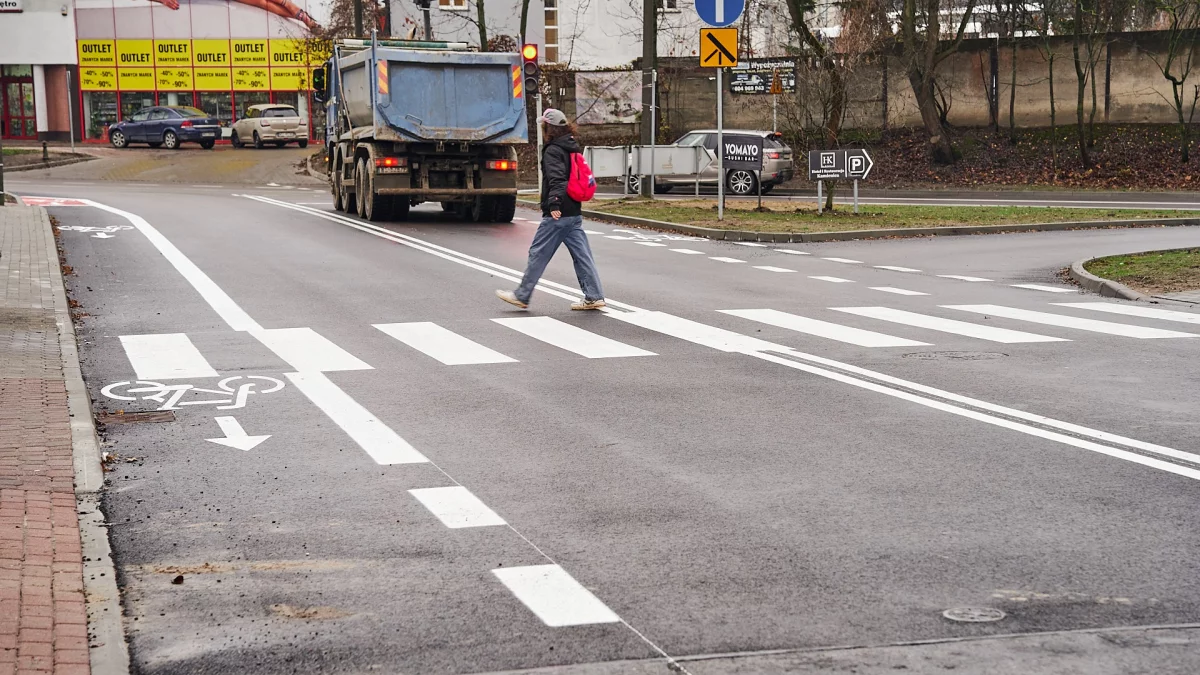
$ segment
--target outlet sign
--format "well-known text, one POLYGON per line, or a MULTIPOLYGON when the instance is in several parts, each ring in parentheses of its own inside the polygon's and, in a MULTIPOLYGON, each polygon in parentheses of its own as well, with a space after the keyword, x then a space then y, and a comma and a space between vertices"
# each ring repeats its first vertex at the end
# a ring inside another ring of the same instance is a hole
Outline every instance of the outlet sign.
POLYGON ((722 139, 723 161, 723 168, 727 170, 751 170, 758 171, 762 170, 764 140, 762 136, 752 135, 724 134, 722 139))
POLYGON ((0 12, 23 12, 23 0, 0 0, 0 12))

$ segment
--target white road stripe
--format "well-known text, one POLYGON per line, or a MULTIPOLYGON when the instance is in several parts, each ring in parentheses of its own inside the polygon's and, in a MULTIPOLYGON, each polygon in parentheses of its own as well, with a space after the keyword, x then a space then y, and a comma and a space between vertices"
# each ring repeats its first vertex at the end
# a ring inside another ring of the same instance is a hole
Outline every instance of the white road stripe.
POLYGON ((372 369, 372 367, 346 351, 310 328, 286 328, 284 329, 265 329, 248 331, 256 338, 296 370, 306 372, 323 372, 372 369))
POLYGON ((772 249, 776 252, 787 254, 798 255, 812 255, 808 252, 789 249, 778 249, 772 249))
POLYGON ((408 491, 447 527, 454 529, 505 525, 506 521, 492 510, 481 500, 463 486, 444 487, 408 490, 408 491))
POLYGON ((1196 324, 1200 324, 1200 313, 1193 313, 1153 308, 1104 302, 1087 302, 1083 303, 1053 303, 1055 305, 1145 318, 1196 324))
POLYGON ((770 350, 786 351, 787 347, 727 330, 683 318, 663 312, 639 310, 628 312, 608 312, 606 316, 665 335, 726 352, 736 352, 745 353, 770 350))
POLYGON ((944 307, 969 312, 1068 328, 1119 336, 1146 339, 1196 337, 1200 336, 1187 333, 1115 323, 1001 306, 983 304, 985 305, 949 305, 944 307))
POLYGON ((921 342, 819 320, 770 309, 751 309, 749 310, 718 310, 723 313, 782 328, 860 346, 868 347, 925 346, 930 343, 921 342))
MULTIPOLYGON (((589 230, 584 230, 585 233, 591 235, 603 235, 604 233, 599 231, 589 230)), ((536 222, 534 221, 526 221, 529 222, 536 222)))
POLYGON ((870 287, 870 289, 894 294, 908 296, 926 296, 930 294, 926 293, 893 287, 870 287))
POLYGON ((795 270, 771 266, 755 266, 755 269, 758 269, 771 272, 784 273, 794 273, 795 270))
POLYGON ((733 258, 727 257, 710 257, 710 259, 721 262, 730 263, 744 263, 745 261, 733 258))
POLYGON ((922 270, 907 267, 883 265, 879 265, 874 268, 893 271, 913 273, 918 273, 922 270))
POLYGON ((919 314, 902 310, 883 307, 850 307, 846 308, 830 308, 836 311, 937 331, 1008 344, 1019 343, 1060 342, 1069 340, 1012 330, 919 314))
POLYGON ((861 264, 862 261, 855 260, 836 257, 824 257, 823 260, 831 261, 836 262, 848 264, 861 264))
POLYGON ((219 377, 217 373, 193 344, 186 334, 180 333, 167 334, 127 335, 119 338, 132 367, 139 380, 150 380, 219 377))
POLYGON ((651 242, 642 241, 638 242, 633 242, 639 245, 647 246, 652 247, 664 247, 667 245, 661 243, 655 242, 651 242))
POLYGON ((673 248, 669 251, 690 255, 704 255, 704 252, 683 248, 673 248))
POLYGON ((652 356, 656 354, 596 334, 550 317, 495 318, 493 321, 541 341, 588 358, 608 358, 642 356, 652 356))
POLYGON ((409 346, 447 365, 468 365, 518 362, 517 360, 486 347, 432 322, 413 322, 407 323, 374 324, 374 327, 409 346))
POLYGON ((561 566, 553 564, 501 568, 492 570, 493 574, 532 612, 545 624, 552 627, 558 627, 619 622, 620 618, 590 591, 568 574, 561 566))
POLYGON ((1059 287, 1049 286, 1037 284, 1011 284, 1012 287, 1056 293, 1075 293, 1078 291, 1073 288, 1059 287))
POLYGON ((955 275, 935 275, 941 278, 955 279, 970 282, 984 282, 993 281, 990 279, 971 276, 955 275))
POLYGON ((768 245, 754 242, 734 242, 738 245, 750 247, 765 247, 768 245))
POLYGON ((383 465, 423 463, 429 460, 384 423, 359 404, 324 375, 317 372, 285 373, 295 387, 307 397, 379 464, 383 465))
POLYGON ((829 276, 809 276, 808 278, 816 280, 824 281, 834 283, 854 283, 852 280, 841 278, 829 276))

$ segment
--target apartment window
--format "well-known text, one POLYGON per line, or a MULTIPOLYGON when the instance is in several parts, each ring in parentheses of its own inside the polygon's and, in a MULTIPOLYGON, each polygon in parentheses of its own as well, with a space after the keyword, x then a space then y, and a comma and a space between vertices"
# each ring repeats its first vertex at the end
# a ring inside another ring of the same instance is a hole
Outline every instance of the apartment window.
POLYGON ((679 12, 678 0, 657 0, 657 7, 662 10, 669 12, 679 12))
POLYGON ((463 10, 467 9, 467 0, 438 0, 438 5, 440 9, 447 10, 463 10))
POLYGON ((559 60, 559 47, 557 13, 557 0, 544 0, 545 4, 544 17, 545 34, 544 59, 545 63, 557 63, 559 60))

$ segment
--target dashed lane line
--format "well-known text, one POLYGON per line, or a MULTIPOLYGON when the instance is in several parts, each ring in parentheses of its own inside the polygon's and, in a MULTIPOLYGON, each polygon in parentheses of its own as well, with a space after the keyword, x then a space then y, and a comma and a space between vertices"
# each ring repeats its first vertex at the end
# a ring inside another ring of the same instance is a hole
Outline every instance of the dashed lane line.
POLYGON ((729 257, 714 256, 709 258, 719 262, 736 264, 740 263, 744 263, 745 261, 729 257))
POLYGON ((828 276, 809 276, 808 278, 816 280, 828 282, 833 283, 854 283, 853 280, 846 279, 838 277, 828 276))
POLYGON ((871 287, 869 289, 904 296, 927 296, 930 294, 927 293, 900 288, 894 287, 871 287))
POLYGON ((778 273, 793 273, 796 271, 790 269, 777 267, 773 266, 754 266, 755 269, 778 273))
POLYGON ((828 261, 836 262, 846 264, 862 264, 862 261, 837 257, 824 257, 820 259, 828 261))
POLYGON ((964 281, 969 282, 988 282, 992 281, 991 279, 972 276, 954 275, 942 274, 944 275, 936 275, 937 277, 964 281))
POLYGON ((689 255, 705 255, 704 252, 690 249, 682 248, 671 248, 670 251, 682 254, 689 255))
POLYGON ((900 266, 878 265, 874 268, 879 269, 909 273, 919 273, 923 270, 900 266))
POLYGON ((1036 284, 1010 284, 1011 287, 1055 293, 1076 293, 1078 290, 1071 288, 1058 287, 1036 284))

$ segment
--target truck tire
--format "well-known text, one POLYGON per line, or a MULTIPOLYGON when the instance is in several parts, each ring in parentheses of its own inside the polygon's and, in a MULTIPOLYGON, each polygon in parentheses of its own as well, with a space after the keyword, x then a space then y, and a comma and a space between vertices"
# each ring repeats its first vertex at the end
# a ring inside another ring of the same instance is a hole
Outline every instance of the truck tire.
POLYGON ((331 189, 333 200, 333 205, 336 211, 347 212, 345 195, 343 193, 344 182, 343 171, 343 162, 340 150, 335 150, 333 154, 333 160, 330 166, 331 189))
POLYGON ((367 221, 377 221, 391 219, 394 197, 375 194, 373 162, 368 162, 367 158, 360 158, 357 163, 358 187, 360 192, 358 196, 359 208, 359 215, 367 221))
POLYGON ((498 223, 511 223, 515 215, 516 203, 516 196, 500 196, 491 198, 491 222, 498 223))

